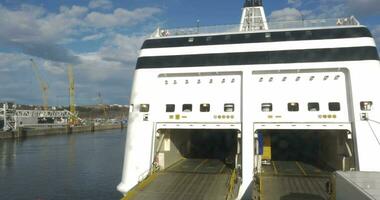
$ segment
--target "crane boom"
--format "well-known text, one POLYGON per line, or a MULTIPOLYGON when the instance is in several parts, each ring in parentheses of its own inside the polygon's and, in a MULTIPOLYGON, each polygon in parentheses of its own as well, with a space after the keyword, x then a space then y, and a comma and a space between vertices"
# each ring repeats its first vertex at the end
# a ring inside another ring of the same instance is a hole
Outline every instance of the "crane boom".
POLYGON ((107 112, 107 105, 103 103, 103 99, 101 94, 102 93, 98 92, 98 98, 97 96, 99 103, 99 104, 103 109, 104 114, 104 118, 106 121, 108 117, 107 112))
POLYGON ((75 125, 77 120, 75 114, 76 116, 75 99, 75 85, 73 69, 72 65, 69 64, 67 69, 68 71, 69 89, 70 107, 70 112, 75 115, 71 117, 70 116, 69 122, 71 125, 75 125))
POLYGON ((32 66, 34 72, 37 80, 38 80, 40 87, 42 95, 43 103, 43 108, 44 110, 48 110, 48 86, 46 82, 42 79, 39 73, 38 68, 36 64, 33 59, 30 59, 32 66))

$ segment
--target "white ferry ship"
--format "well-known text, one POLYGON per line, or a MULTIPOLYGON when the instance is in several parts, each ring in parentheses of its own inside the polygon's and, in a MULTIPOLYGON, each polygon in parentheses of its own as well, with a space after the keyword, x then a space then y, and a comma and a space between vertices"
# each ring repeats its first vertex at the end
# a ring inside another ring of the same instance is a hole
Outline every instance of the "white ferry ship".
POLYGON ((336 171, 380 171, 380 94, 377 89, 380 84, 380 64, 375 42, 368 28, 360 24, 354 17, 295 21, 291 22, 267 22, 261 0, 245 0, 241 21, 239 25, 166 29, 159 28, 143 45, 137 62, 132 89, 122 180, 117 189, 128 199, 272 199, 333 199, 337 196, 335 186, 336 171))

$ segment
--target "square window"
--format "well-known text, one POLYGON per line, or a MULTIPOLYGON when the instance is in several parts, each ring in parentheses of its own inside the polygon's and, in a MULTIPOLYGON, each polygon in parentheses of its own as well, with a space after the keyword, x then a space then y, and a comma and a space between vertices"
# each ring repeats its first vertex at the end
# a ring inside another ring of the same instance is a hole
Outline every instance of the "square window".
POLYGON ((373 103, 372 101, 362 101, 361 103, 360 101, 360 106, 362 111, 371 111, 373 103))
POLYGON ((192 104, 183 104, 182 109, 183 112, 192 112, 192 104))
POLYGON ((173 104, 166 104, 166 112, 174 112, 175 110, 175 105, 173 104))
POLYGON ((200 104, 200 112, 210 112, 210 104, 209 104, 203 103, 205 104, 200 104))
POLYGON ((338 102, 330 102, 329 105, 329 110, 332 111, 340 111, 340 103, 338 102))
POLYGON ((312 103, 308 103, 308 110, 313 112, 318 111, 320 110, 319 103, 313 102, 312 103))
POLYGON ((261 108, 262 112, 272 112, 273 108, 272 103, 262 103, 261 108))
POLYGON ((299 104, 295 102, 290 102, 292 103, 288 103, 288 111, 293 112, 298 112, 299 110, 299 104))
POLYGON ((141 112, 149 112, 149 106, 150 108, 149 104, 141 104, 139 110, 141 112))
POLYGON ((226 104, 224 104, 224 111, 227 112, 234 112, 234 104, 230 103, 226 104))

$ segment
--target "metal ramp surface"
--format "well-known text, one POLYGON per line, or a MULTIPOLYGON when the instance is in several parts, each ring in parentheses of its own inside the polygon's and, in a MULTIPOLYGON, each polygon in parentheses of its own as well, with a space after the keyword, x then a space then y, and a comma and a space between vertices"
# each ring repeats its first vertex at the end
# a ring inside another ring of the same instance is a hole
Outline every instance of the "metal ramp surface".
POLYGON ((260 177, 260 199, 263 200, 327 200, 329 196, 326 190, 326 183, 329 181, 331 173, 320 169, 312 165, 295 161, 272 161, 271 166, 263 166, 263 171, 260 177))
POLYGON ((228 194, 229 182, 231 174, 231 170, 225 166, 223 162, 219 160, 207 159, 185 159, 183 160, 164 171, 157 173, 153 179, 143 187, 137 188, 133 191, 133 195, 129 198, 127 194, 125 199, 142 200, 175 200, 179 199, 194 200, 219 200, 226 199, 228 194))

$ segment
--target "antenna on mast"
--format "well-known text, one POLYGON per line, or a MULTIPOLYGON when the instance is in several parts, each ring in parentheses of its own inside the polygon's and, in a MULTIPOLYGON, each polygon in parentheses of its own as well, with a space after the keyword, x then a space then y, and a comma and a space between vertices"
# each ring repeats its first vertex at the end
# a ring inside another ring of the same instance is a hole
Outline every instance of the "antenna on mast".
POLYGON ((244 7, 250 7, 263 6, 262 0, 246 0, 244 4, 244 7))
POLYGON ((268 26, 263 6, 263 1, 261 0, 245 0, 242 16, 241 20, 240 31, 250 31, 263 30, 267 30, 268 26))

